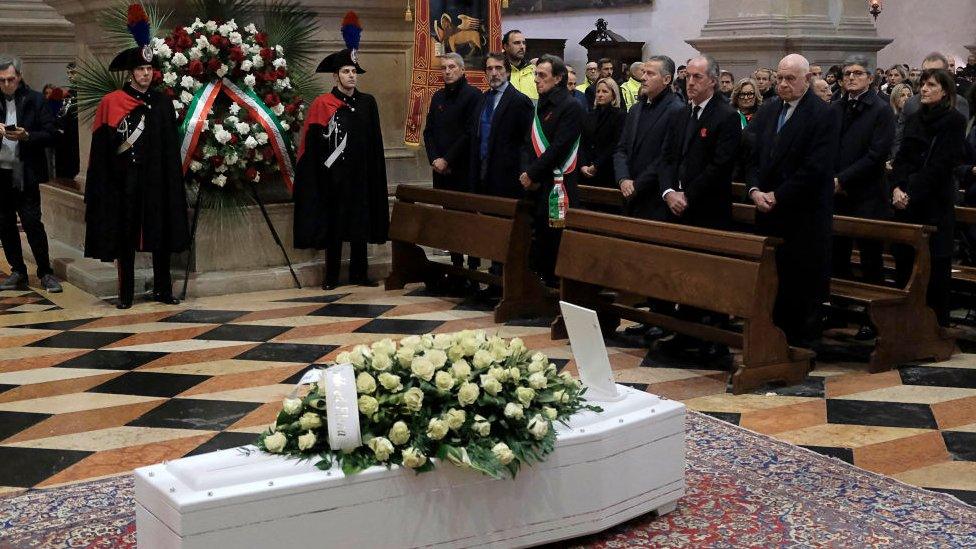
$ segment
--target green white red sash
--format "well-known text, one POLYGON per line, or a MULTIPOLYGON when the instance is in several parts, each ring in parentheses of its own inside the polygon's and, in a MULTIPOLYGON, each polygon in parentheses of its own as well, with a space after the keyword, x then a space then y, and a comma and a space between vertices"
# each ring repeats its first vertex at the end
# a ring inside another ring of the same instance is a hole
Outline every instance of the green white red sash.
POLYGON ((242 89, 225 77, 222 81, 211 82, 197 91, 189 105, 181 127, 182 138, 181 151, 184 174, 188 169, 199 142, 205 122, 211 111, 213 103, 219 93, 223 92, 234 102, 246 110, 251 118, 257 121, 267 134, 285 184, 290 190, 293 186, 294 170, 289 151, 288 136, 281 126, 278 118, 270 108, 251 90, 242 89))
MULTIPOLYGON (((565 226, 566 213, 568 209, 568 196, 565 185, 564 176, 574 171, 576 167, 580 138, 577 138, 564 162, 558 167, 553 169, 553 185, 548 198, 549 227, 560 228, 565 226)), ((549 147, 549 142, 542 129, 541 121, 536 110, 531 133, 531 139, 535 153, 539 158, 549 147)))

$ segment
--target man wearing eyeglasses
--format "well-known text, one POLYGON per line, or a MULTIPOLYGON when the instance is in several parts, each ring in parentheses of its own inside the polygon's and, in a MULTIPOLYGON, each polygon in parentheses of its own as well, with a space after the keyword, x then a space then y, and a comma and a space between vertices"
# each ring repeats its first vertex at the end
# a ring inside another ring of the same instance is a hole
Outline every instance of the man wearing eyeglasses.
POLYGON ((47 236, 41 218, 39 183, 49 179, 45 148, 52 143, 56 129, 53 117, 39 92, 31 90, 22 80, 22 64, 20 59, 0 54, 0 138, 3 142, 0 146, 0 238, 11 273, 0 285, 0 290, 27 289, 28 278, 17 223, 19 217, 33 254, 40 282, 47 291, 57 293, 62 291, 61 285, 54 275, 50 265, 47 236))
MULTIPOLYGON (((885 217, 886 205, 884 186, 885 163, 894 140, 894 118, 890 108, 871 87, 874 66, 866 55, 852 55, 845 60, 842 71, 844 96, 831 105, 831 111, 840 121, 840 140, 834 165, 834 214, 877 219, 885 217)), ((866 282, 878 284, 883 282, 882 243, 874 240, 857 240, 862 278, 866 282)), ((833 237, 832 276, 849 279, 853 278, 851 259, 853 243, 851 238, 833 237)), ((874 338, 873 329, 865 324, 855 338, 865 340, 874 338)))

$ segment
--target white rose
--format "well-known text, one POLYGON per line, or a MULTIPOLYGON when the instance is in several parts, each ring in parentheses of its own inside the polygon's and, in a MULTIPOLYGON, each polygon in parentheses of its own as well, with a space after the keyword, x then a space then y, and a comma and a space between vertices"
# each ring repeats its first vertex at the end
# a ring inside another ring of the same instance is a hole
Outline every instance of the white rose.
POLYGON ((193 47, 187 51, 187 56, 192 60, 198 60, 202 57, 202 53, 198 47, 193 47))
MULTIPOLYGON (((377 354, 384 354, 388 356, 393 355, 396 350, 396 345, 391 338, 385 338, 371 344, 371 349, 377 354)), ((261 132, 254 135, 263 135, 265 140, 267 140, 267 134, 261 132)))
MULTIPOLYGON (((383 371, 387 370, 392 367, 392 360, 389 355, 385 354, 378 354, 373 356, 371 363, 372 368, 378 371, 383 371)), ((256 141, 260 144, 260 139, 256 141)), ((253 139, 250 136, 249 139, 253 139)))
POLYGON ((559 376, 564 384, 575 384, 575 380, 572 375, 572 374, 567 371, 560 373, 559 376))
POLYGON ((297 398, 285 398, 282 405, 283 410, 286 414, 294 416, 301 412, 303 405, 302 400, 297 398))
POLYGON ((570 398, 568 394, 567 394, 565 390, 558 390, 553 393, 554 402, 561 403, 565 403, 569 402, 570 398))
POLYGON ((243 62, 242 60, 240 67, 243 72, 249 72, 252 70, 253 66, 253 62, 250 60, 244 60, 243 62))
POLYGON ((282 55, 284 54, 284 50, 282 46, 280 45, 276 45, 275 48, 276 53, 280 54, 278 55, 282 55))
POLYGON ((438 418, 433 418, 429 421, 426 433, 428 437, 434 440, 442 440, 449 430, 448 423, 438 418))
POLYGON ((228 36, 230 43, 234 45, 239 45, 242 43, 243 39, 242 35, 237 32, 230 32, 228 36))
POLYGON ((529 386, 535 389, 545 389, 547 386, 547 378, 544 374, 540 372, 536 372, 531 374, 528 379, 529 386))
POLYGON ((223 188, 226 183, 227 179, 225 175, 220 174, 220 175, 215 176, 213 179, 213 183, 217 186, 223 188))
POLYGON ((196 81, 192 76, 186 75, 181 78, 180 82, 180 86, 187 89, 191 89, 196 81))
POLYGON ((375 458, 380 462, 387 461, 394 450, 393 444, 389 440, 384 437, 377 437, 370 440, 367 445, 374 453, 375 458))
POLYGON ((356 346, 349 354, 349 362, 355 366, 362 367, 365 363, 365 358, 362 352, 362 346, 356 346))
POLYGON ((470 335, 462 338, 460 344, 466 356, 470 356, 476 353, 478 349, 480 344, 476 337, 470 335))
POLYGON ((481 386, 485 391, 487 393, 495 397, 503 388, 501 383, 495 378, 488 375, 481 375, 481 386))
MULTIPOLYGON (((280 125, 282 129, 286 131, 290 130, 290 125, 285 121, 280 121, 280 125)), ((283 106, 282 108, 282 112, 284 110, 283 106)))
POLYGON ((422 391, 416 387, 414 387, 407 390, 404 394, 404 404, 407 409, 414 412, 418 411, 422 408, 424 395, 422 391))
POLYGON ((173 100, 173 104, 174 108, 176 111, 180 111, 184 106, 185 105, 181 102, 177 100, 173 100))
POLYGON ((252 45, 248 48, 249 53, 254 54, 259 54, 261 50, 260 46, 256 44, 252 45))
POLYGON ((320 428, 322 425, 322 420, 318 413, 311 412, 307 412, 298 419, 302 430, 310 430, 320 428))
POLYGON ((176 83, 177 77, 176 73, 172 72, 167 72, 163 77, 163 82, 168 86, 172 86, 176 83))
POLYGON ((527 407, 530 405, 536 394, 532 388, 524 387, 518 387, 515 392, 517 398, 523 406, 527 407))
POLYGON ((422 342, 420 336, 416 335, 412 335, 401 339, 399 343, 401 347, 420 347, 422 342))
POLYGON ((433 365, 435 369, 441 369, 445 365, 447 360, 447 356, 445 352, 441 350, 435 349, 431 349, 426 351, 424 355, 433 365))
POLYGON ((182 52, 178 52, 173 55, 172 59, 172 63, 178 67, 181 67, 187 64, 189 60, 187 58, 182 52))
POLYGON ((556 409, 548 406, 544 406, 542 410, 545 417, 550 420, 554 420, 558 417, 558 413, 556 409))
POLYGON ((452 408, 445 414, 444 418, 450 429, 456 431, 461 428, 466 420, 466 411, 452 408))
POLYGON ((298 436, 298 442, 299 450, 304 451, 310 449, 316 445, 317 439, 316 435, 310 431, 304 435, 298 436))
POLYGON ((180 100, 184 103, 188 103, 192 101, 193 97, 193 95, 187 91, 183 90, 180 94, 180 100))
POLYGON ((402 445, 409 441, 410 435, 411 434, 409 428, 405 422, 401 421, 396 421, 389 431, 388 435, 390 440, 396 445, 402 445))
POLYGON ((361 395, 358 400, 358 408, 361 413, 366 416, 372 416, 378 409, 378 401, 373 397, 366 395, 361 395))
POLYGON ((376 391, 376 381, 368 372, 360 372, 356 379, 357 392, 370 394, 376 391))
POLYGON ((202 51, 205 50, 209 51, 210 44, 207 38, 203 36, 199 36, 195 41, 196 47, 200 49, 202 55, 202 51))
POLYGON ((253 149, 257 147, 258 143, 256 139, 252 136, 248 136, 246 140, 244 141, 244 145, 249 149, 253 149))
POLYGON ((283 58, 277 58, 272 61, 272 64, 276 69, 286 67, 287 63, 285 59, 283 58))
POLYGON ((449 372, 445 371, 438 371, 435 376, 435 386, 439 389, 447 391, 451 389, 455 385, 455 380, 453 376, 449 372))
POLYGON ((487 437, 490 433, 491 426, 487 419, 480 415, 475 415, 474 419, 474 423, 472 425, 472 430, 477 434, 482 437, 487 437))
POLYGON ((267 133, 263 132, 258 132, 260 133, 254 134, 257 139, 257 140, 260 145, 264 145, 268 143, 268 138, 269 140, 267 133))
POLYGON ((474 403, 477 399, 480 393, 480 390, 477 384, 469 382, 461 384, 458 394, 458 400, 461 406, 466 406, 474 403))
POLYGON ((439 333, 434 336, 432 343, 433 348, 442 351, 447 349, 453 345, 453 339, 451 335, 443 333, 439 333))
POLYGON ((244 28, 245 31, 250 34, 255 34, 258 32, 256 27, 252 22, 245 27, 244 28))
MULTIPOLYGON (((227 171, 227 167, 224 163, 216 168, 215 169, 216 172, 221 174, 226 172, 227 171)), ((226 176, 224 179, 220 181, 220 186, 224 186, 222 185, 226 183, 226 176)))
POLYGON ((453 362, 463 359, 465 356, 463 347, 459 344, 453 344, 447 351, 447 355, 449 359, 453 362))
MULTIPOLYGON (((271 108, 272 112, 277 116, 281 116, 284 112, 285 108, 283 104, 280 103, 271 108)), ((289 129, 285 127, 286 123, 282 122, 281 124, 283 129, 289 129)))
POLYGON ((405 467, 414 468, 418 468, 423 466, 427 460, 426 456, 416 449, 411 447, 402 451, 402 462, 405 467))
POLYGON ((204 26, 207 31, 211 33, 215 32, 217 30, 218 26, 216 22, 212 20, 210 20, 206 22, 204 26))
MULTIPOLYGON (((397 392, 403 389, 400 376, 386 372, 382 372, 378 377, 380 384, 388 391, 393 392, 397 392)), ((374 364, 376 359, 378 357, 374 357, 374 364)))
POLYGON ((482 370, 490 366, 494 360, 489 352, 483 349, 479 349, 474 355, 474 358, 471 359, 471 363, 474 364, 474 367, 482 370))
POLYGON ((451 371, 456 378, 463 379, 468 379, 471 375, 471 370, 470 366, 466 360, 462 359, 454 361, 451 367, 451 371))
POLYGON ((429 333, 421 336, 420 335, 421 345, 424 349, 428 349, 433 348, 434 336, 429 333))
MULTIPOLYGON (((261 55, 253 55, 250 60, 254 68, 259 68, 263 67, 264 63, 264 59, 259 56, 261 55)), ((260 51, 260 48, 257 49, 260 51)))
POLYGON ((498 367, 493 367, 488 370, 488 375, 496 379, 501 382, 505 382, 509 377, 509 371, 510 370, 498 367))
POLYGON ((255 86, 256 82, 256 78, 253 74, 249 74, 244 77, 243 81, 245 85, 252 88, 255 86))
POLYGON ((509 344, 509 348, 512 353, 518 353, 526 351, 526 348, 522 339, 517 337, 510 340, 509 344))
POLYGON ((221 64, 219 68, 215 71, 218 77, 222 77, 226 75, 229 70, 229 67, 225 64, 221 64))
POLYGON ((410 369, 413 376, 426 381, 430 381, 434 374, 435 370, 434 366, 430 360, 424 356, 414 358, 411 364, 410 369))
POLYGON ((239 134, 244 135, 249 134, 251 129, 250 123, 243 122, 239 122, 235 124, 235 128, 239 134))
POLYGON ((195 172, 199 171, 203 168, 203 164, 201 162, 194 160, 192 160, 190 164, 190 169, 195 172))
POLYGON ((412 347, 408 347, 404 346, 399 349, 396 353, 396 357, 401 366, 405 368, 410 368, 414 359, 414 350, 412 347))
POLYGON ((499 442, 492 448, 492 452, 498 461, 503 465, 508 465, 514 459, 515 455, 507 445, 503 442, 499 442))
POLYGON ((276 432, 275 433, 264 438, 264 444, 267 451, 273 453, 281 453, 284 449, 287 443, 287 438, 284 433, 276 432))
POLYGON ((523 406, 522 404, 514 403, 510 402, 505 405, 504 411, 504 416, 514 419, 521 419, 524 417, 523 406))
POLYGON ((530 419, 527 426, 528 430, 537 440, 541 440, 548 433, 549 427, 548 421, 538 414, 537 414, 530 419))
POLYGON ((513 367, 508 370, 509 377, 512 381, 516 382, 521 379, 521 371, 517 367, 513 367))

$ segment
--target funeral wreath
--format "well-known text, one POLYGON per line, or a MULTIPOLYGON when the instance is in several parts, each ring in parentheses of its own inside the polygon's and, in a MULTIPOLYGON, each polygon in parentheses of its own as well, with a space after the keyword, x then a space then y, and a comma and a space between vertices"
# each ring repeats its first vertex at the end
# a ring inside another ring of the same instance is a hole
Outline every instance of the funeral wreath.
POLYGON ((580 410, 603 411, 583 400, 585 389, 568 373, 557 374, 557 368, 543 353, 530 351, 518 337, 507 341, 479 330, 405 337, 398 342, 385 339, 338 354, 335 363, 352 365, 361 444, 342 450, 329 447, 327 389, 321 381, 311 383, 307 394, 286 398, 274 424, 258 439, 257 446, 267 452, 307 459, 319 459, 316 466, 326 471, 338 463, 347 475, 375 466, 399 465, 422 473, 434 469, 432 457, 497 478, 516 475, 520 467, 541 461, 554 450, 556 438, 554 422, 564 422, 580 410))

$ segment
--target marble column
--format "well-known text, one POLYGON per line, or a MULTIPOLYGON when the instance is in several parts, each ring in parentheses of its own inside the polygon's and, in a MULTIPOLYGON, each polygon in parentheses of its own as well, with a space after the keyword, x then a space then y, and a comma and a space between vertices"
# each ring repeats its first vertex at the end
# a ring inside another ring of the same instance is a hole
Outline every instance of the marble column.
POLYGON ((721 66, 742 77, 760 66, 775 67, 782 57, 790 53, 800 53, 815 63, 827 66, 841 62, 848 54, 859 53, 873 56, 892 40, 879 37, 868 12, 867 2, 863 0, 742 0, 735 2, 724 0, 710 0, 709 18, 698 37, 686 41, 698 50, 715 56, 721 66))
POLYGON ((38 91, 47 83, 63 86, 66 85, 65 65, 75 58, 75 42, 73 25, 50 6, 39 0, 13 0, 0 2, 0 52, 19 56, 24 62, 24 80, 38 91))

